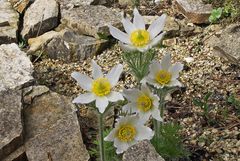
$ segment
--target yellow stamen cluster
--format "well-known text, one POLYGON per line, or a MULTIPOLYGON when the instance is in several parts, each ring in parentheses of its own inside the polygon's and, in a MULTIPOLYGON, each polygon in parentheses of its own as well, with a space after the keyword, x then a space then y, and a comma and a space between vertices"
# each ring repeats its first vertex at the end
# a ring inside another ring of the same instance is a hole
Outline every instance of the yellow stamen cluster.
POLYGON ((171 74, 171 73, 165 70, 161 70, 156 74, 155 79, 159 84, 164 85, 168 84, 171 80, 172 75, 171 74))
POLYGON ((119 140, 123 142, 127 142, 131 141, 135 138, 136 134, 136 130, 134 126, 130 124, 124 124, 126 125, 122 125, 117 132, 117 134, 116 134, 119 140))
POLYGON ((145 95, 141 95, 137 100, 137 108, 141 111, 145 112, 149 111, 152 107, 152 101, 149 97, 145 95))
POLYGON ((130 40, 134 46, 139 47, 143 47, 148 44, 149 44, 150 40, 150 33, 148 31, 144 30, 135 30, 137 31, 133 31, 130 36, 130 40))
POLYGON ((92 84, 92 91, 95 95, 100 96, 104 96, 108 95, 111 91, 111 85, 108 79, 106 78, 99 78, 95 80, 94 80, 92 84))

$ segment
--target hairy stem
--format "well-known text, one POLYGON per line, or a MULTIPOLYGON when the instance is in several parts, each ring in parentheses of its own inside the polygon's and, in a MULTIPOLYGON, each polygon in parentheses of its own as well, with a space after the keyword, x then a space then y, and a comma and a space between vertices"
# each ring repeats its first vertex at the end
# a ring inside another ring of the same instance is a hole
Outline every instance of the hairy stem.
POLYGON ((100 113, 99 116, 99 143, 100 157, 100 161, 105 161, 105 155, 104 142, 104 138, 103 140, 104 136, 103 133, 104 129, 103 120, 103 114, 100 113))

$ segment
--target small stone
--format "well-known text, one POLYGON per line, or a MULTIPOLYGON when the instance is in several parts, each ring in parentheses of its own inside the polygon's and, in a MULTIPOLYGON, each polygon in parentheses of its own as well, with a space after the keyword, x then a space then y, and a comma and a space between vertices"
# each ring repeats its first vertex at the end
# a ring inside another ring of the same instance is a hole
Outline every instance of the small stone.
POLYGON ((123 155, 123 161, 156 161, 164 161, 164 159, 159 155, 151 144, 150 141, 146 140, 142 141, 140 141, 140 142, 128 148, 128 149, 123 155))
POLYGON ((176 45, 177 41, 176 38, 171 38, 173 39, 167 39, 163 40, 162 44, 166 46, 171 46, 176 45))
POLYGON ((178 8, 183 14, 185 16, 193 23, 200 24, 205 23, 209 23, 208 19, 210 15, 212 10, 212 6, 209 4, 205 4, 200 0, 176 0, 176 3, 178 8))
POLYGON ((26 39, 34 37, 36 37, 56 27, 58 24, 59 7, 57 2, 54 0, 36 0, 26 11, 24 17, 23 29, 21 33, 22 36, 26 39))
POLYGON ((118 3, 123 6, 130 6, 128 5, 133 6, 134 5, 134 1, 132 0, 119 0, 118 3))
POLYGON ((4 44, 0 46, 0 91, 3 90, 10 89, 14 89, 17 87, 21 87, 33 81, 33 77, 31 75, 33 71, 33 66, 30 60, 27 56, 26 53, 22 52, 16 44, 10 44, 6 45, 4 44))
POLYGON ((2 44, 6 44, 10 43, 17 42, 17 34, 18 26, 19 16, 17 12, 12 8, 11 3, 6 0, 0 0, 0 36, 0 45, 2 44))
POLYGON ((13 7, 17 12, 22 13, 28 5, 30 1, 31 0, 9 0, 13 7))
POLYGON ((78 7, 72 8, 67 10, 65 9, 64 8, 61 12, 61 16, 62 16, 61 22, 67 26, 80 34, 83 34, 93 36, 96 38, 99 38, 98 34, 100 33, 106 35, 110 35, 108 25, 112 25, 116 27, 120 27, 121 25, 121 18, 122 18, 121 14, 119 10, 114 10, 110 8, 106 8, 105 6, 98 5, 100 6, 89 6, 81 5, 78 7))
POLYGON ((21 91, 19 90, 8 90, 4 91, 0 90, 0 159, 4 158, 23 144, 23 131, 22 118, 22 114, 21 91))

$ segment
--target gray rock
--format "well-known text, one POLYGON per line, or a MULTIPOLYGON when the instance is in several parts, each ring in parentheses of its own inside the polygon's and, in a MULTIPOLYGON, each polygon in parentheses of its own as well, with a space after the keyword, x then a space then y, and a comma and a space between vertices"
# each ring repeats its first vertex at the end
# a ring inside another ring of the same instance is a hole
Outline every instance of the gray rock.
POLYGON ((4 158, 23 144, 23 134, 22 117, 21 119, 22 114, 21 91, 19 90, 10 90, 2 91, 0 89, 0 158, 4 158))
POLYGON ((156 151, 152 145, 151 145, 150 141, 146 140, 142 141, 140 141, 140 142, 136 144, 131 147, 129 147, 127 151, 124 153, 123 157, 123 161, 165 161, 156 151))
POLYGON ((133 6, 134 5, 134 1, 132 0, 119 0, 118 3, 123 6, 130 6, 128 5, 133 6))
POLYGON ((97 33, 102 33, 106 35, 110 35, 108 27, 110 24, 116 27, 120 27, 121 25, 121 14, 119 10, 114 10, 110 8, 106 8, 105 6, 94 6, 80 5, 80 6, 73 8, 66 10, 68 9, 63 9, 61 12, 62 17, 61 22, 67 26, 80 34, 84 34, 93 36, 97 38, 99 37, 97 33))
POLYGON ((62 34, 59 32, 54 31, 50 31, 48 32, 47 32, 42 35, 35 38, 30 38, 28 41, 28 43, 30 47, 28 51, 26 52, 29 54, 35 53, 38 50, 43 48, 54 38, 62 34))
POLYGON ((209 23, 208 19, 210 15, 212 10, 212 6, 209 4, 205 4, 201 1, 203 0, 176 0, 176 4, 179 11, 183 13, 183 15, 187 17, 192 23, 200 24, 205 23, 209 23))
POLYGON ((0 91, 10 89, 14 89, 17 87, 21 87, 30 83, 33 81, 33 77, 31 76, 33 71, 33 66, 31 62, 27 56, 26 53, 22 52, 16 44, 10 44, 6 45, 4 44, 0 46, 0 91))
POLYGON ((0 161, 27 161, 26 153, 25 152, 26 150, 24 145, 20 147, 5 158, 2 160, 0 161))
POLYGON ((24 109, 25 123, 26 130, 25 140, 26 154, 29 161, 44 161, 48 160, 67 161, 86 161, 90 158, 81 137, 80 127, 77 116, 76 111, 74 106, 69 99, 56 93, 50 92, 39 96, 34 98, 32 104, 24 109))
POLYGON ((22 13, 28 5, 30 2, 30 0, 9 0, 9 1, 12 5, 14 9, 20 13, 22 13))
POLYGON ((36 0, 26 11, 24 17, 23 30, 21 31, 21 35, 26 39, 34 37, 36 37, 54 28, 58 25, 59 7, 57 2, 54 0, 36 0))
POLYGON ((17 34, 18 26, 19 16, 17 12, 12 8, 11 3, 6 0, 0 0, 0 36, 0 44, 5 44, 10 43, 17 42, 17 34))
POLYGON ((230 62, 240 66, 240 44, 239 46, 240 38, 240 24, 232 24, 222 31, 221 34, 213 36, 205 43, 213 48, 215 53, 218 54, 223 57, 230 61, 230 62))
POLYGON ((59 59, 68 62, 72 62, 76 61, 83 60, 90 57, 90 58, 98 54, 104 50, 107 44, 107 40, 102 40, 87 36, 82 35, 78 35, 77 33, 70 31, 66 31, 63 35, 62 37, 58 37, 51 40, 48 44, 44 50, 48 55, 50 58, 55 59, 59 59))

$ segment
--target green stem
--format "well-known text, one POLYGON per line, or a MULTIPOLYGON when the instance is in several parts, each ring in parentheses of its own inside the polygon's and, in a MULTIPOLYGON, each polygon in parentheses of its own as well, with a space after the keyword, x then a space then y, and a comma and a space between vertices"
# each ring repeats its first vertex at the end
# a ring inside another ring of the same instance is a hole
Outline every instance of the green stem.
POLYGON ((103 133, 104 129, 103 120, 103 114, 100 113, 99 116, 99 143, 100 157, 100 161, 105 161, 105 155, 104 142, 104 138, 103 140, 104 136, 103 133))

